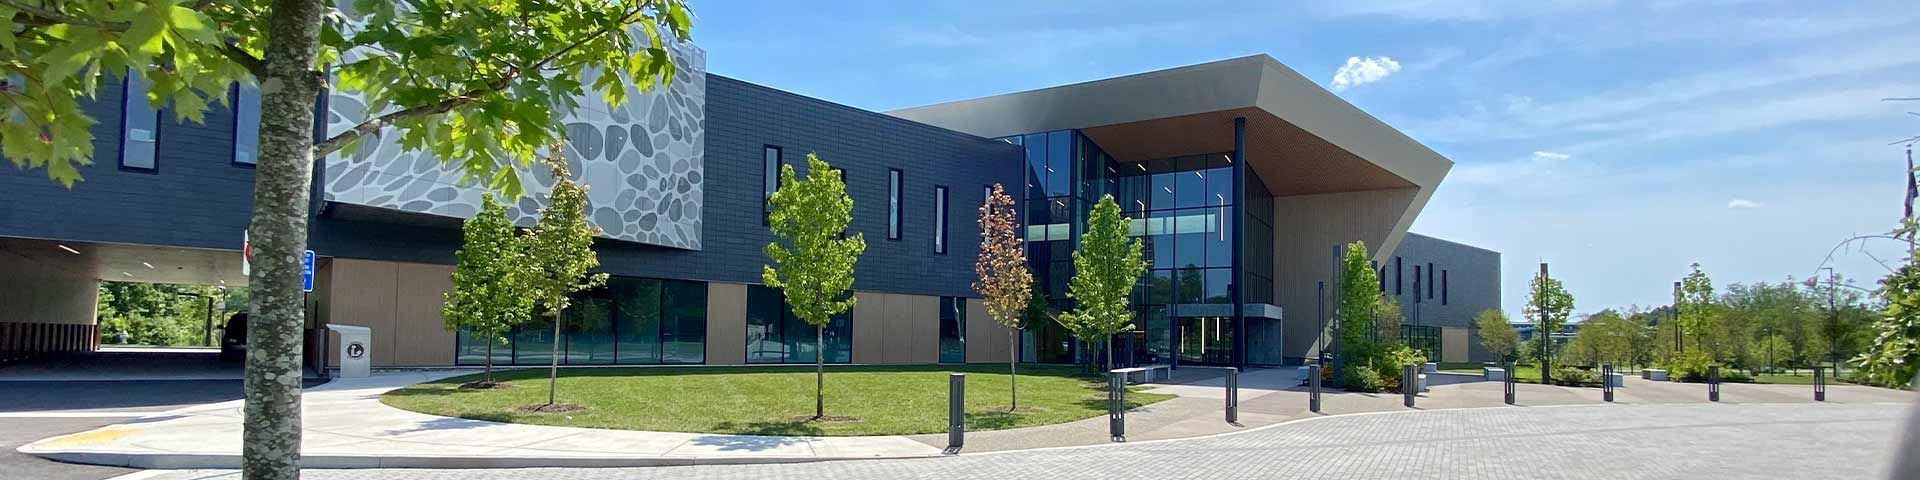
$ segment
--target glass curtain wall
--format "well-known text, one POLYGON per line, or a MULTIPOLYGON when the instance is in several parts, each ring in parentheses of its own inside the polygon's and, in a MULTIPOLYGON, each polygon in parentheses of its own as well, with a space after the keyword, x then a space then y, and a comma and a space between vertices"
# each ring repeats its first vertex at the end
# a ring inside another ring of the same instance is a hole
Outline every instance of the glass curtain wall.
MULTIPOLYGON (((1067 286, 1072 273, 1071 253, 1089 203, 1085 186, 1075 180, 1076 148, 1080 135, 1076 131, 1064 130, 1002 138, 1025 148, 1024 181, 1020 205, 1029 264, 1034 274, 1037 296, 1046 300, 1050 311, 1057 312, 1072 308, 1067 296, 1067 286)), ((1021 361, 1041 363, 1071 363, 1081 360, 1075 339, 1056 323, 1035 321, 1022 332, 1021 361)))
POLYGON ((1134 219, 1132 234, 1141 238, 1150 269, 1134 297, 1144 348, 1135 349, 1135 361, 1165 364, 1172 353, 1169 342, 1176 332, 1181 337, 1180 361, 1192 363, 1225 363, 1231 360, 1232 344, 1231 322, 1192 316, 1202 311, 1216 312, 1221 309, 1197 307, 1206 304, 1231 305, 1234 215, 1232 167, 1229 154, 1217 153, 1119 164, 1113 173, 1114 193, 1125 215, 1134 219))
POLYGON ((825 361, 829 363, 851 363, 852 316, 850 312, 833 316, 822 333, 792 313, 779 290, 759 285, 750 285, 748 291, 746 346, 748 363, 814 363, 818 336, 824 332, 825 361))
POLYGON ((939 349, 939 363, 965 363, 965 331, 966 313, 965 309, 966 299, 959 297, 941 297, 940 301, 939 322, 939 349))
MULTIPOLYGON (((613 277, 605 286, 576 294, 569 308, 562 313, 561 363, 571 365, 612 364, 704 364, 707 285, 703 282, 622 277, 613 277)), ((539 316, 506 334, 507 342, 493 345, 493 362, 498 365, 547 365, 554 356, 551 317, 539 316)), ((479 365, 485 358, 489 340, 467 331, 456 336, 457 365, 479 365)))

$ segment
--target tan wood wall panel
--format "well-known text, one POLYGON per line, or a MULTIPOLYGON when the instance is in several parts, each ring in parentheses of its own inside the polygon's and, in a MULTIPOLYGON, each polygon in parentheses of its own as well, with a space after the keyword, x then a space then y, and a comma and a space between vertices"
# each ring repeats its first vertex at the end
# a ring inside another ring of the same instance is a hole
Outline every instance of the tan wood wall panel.
MULTIPOLYGON (((1364 241, 1377 261, 1389 245, 1383 245, 1390 236, 1398 220, 1410 206, 1418 188, 1275 197, 1275 261, 1274 296, 1285 317, 1282 356, 1303 357, 1316 354, 1315 345, 1324 343, 1324 332, 1317 332, 1316 309, 1317 282, 1328 281, 1333 277, 1333 247, 1357 240, 1364 241)), ((1327 313, 1331 325, 1334 285, 1327 285, 1327 313)))
POLYGON ((1465 362, 1470 361, 1470 329, 1458 327, 1443 327, 1441 336, 1442 350, 1439 361, 1446 362, 1465 362))
POLYGON ((966 305, 966 325, 965 330, 966 352, 966 361, 970 363, 995 363, 1008 361, 1012 346, 1009 342, 1009 329, 992 319, 981 299, 968 299, 966 305))
MULTIPOLYGON (((394 318, 397 290, 397 263, 389 262, 349 259, 333 259, 331 269, 330 322, 334 324, 363 326, 372 329, 373 342, 372 365, 377 366, 393 366, 396 341, 394 318)), ((338 345, 338 334, 331 334, 330 344, 338 345)), ((330 357, 334 357, 337 365, 337 355, 330 351, 330 357)))
POLYGON ((393 366, 442 366, 455 364, 455 335, 447 330, 440 312, 446 293, 452 289, 451 276, 454 267, 446 265, 404 263, 395 265, 396 302, 393 317, 395 323, 393 366))
POLYGON ((885 331, 884 317, 886 300, 889 295, 871 292, 855 292, 856 303, 853 309, 853 325, 851 361, 855 363, 887 363, 885 355, 885 347, 888 341, 885 331))
POLYGON ((717 365, 745 364, 746 340, 746 305, 747 285, 714 282, 708 284, 706 347, 706 363, 717 365))
POLYGON ((904 357, 904 363, 921 364, 937 363, 939 350, 939 296, 899 295, 889 306, 900 305, 889 309, 898 313, 892 324, 902 326, 901 332, 896 335, 897 343, 907 348, 904 357))

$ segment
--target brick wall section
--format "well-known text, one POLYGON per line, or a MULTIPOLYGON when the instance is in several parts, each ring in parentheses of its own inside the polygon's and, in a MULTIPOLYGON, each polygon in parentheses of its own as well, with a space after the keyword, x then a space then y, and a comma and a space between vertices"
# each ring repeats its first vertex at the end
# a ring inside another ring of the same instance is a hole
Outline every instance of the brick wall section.
MULTIPOLYGON (((1022 152, 1015 146, 711 74, 708 78, 705 159, 704 249, 697 252, 607 240, 596 242, 603 270, 619 275, 757 284, 765 257, 761 249, 775 238, 762 223, 762 148, 768 144, 782 147, 785 161, 804 172, 805 154, 812 152, 848 173, 849 193, 855 200, 853 231, 864 233, 868 248, 856 267, 856 290, 971 297, 972 263, 978 251, 977 206, 984 202, 982 187, 994 182, 1017 183, 1022 152), (886 240, 888 168, 902 169, 905 178, 902 240, 886 240), (936 184, 949 186, 948 254, 933 255, 933 191, 936 184)), ((314 248, 323 255, 401 261, 451 263, 460 237, 454 229, 336 219, 323 215, 314 229, 314 248)))
POLYGON ((0 168, 0 221, 0 236, 209 248, 239 249, 247 222, 252 193, 253 169, 232 164, 233 112, 216 104, 206 112, 204 124, 176 122, 172 111, 162 110, 158 135, 157 174, 120 170, 119 165, 121 126, 121 81, 110 76, 103 80, 96 99, 84 102, 83 109, 94 118, 94 165, 79 168, 84 179, 69 190, 50 180, 43 169, 0 168))
MULTIPOLYGON (((1419 321, 1421 325, 1471 329, 1476 315, 1485 309, 1500 309, 1500 253, 1493 251, 1427 236, 1409 233, 1381 265, 1385 268, 1386 291, 1401 307, 1405 322, 1412 323, 1414 312, 1414 266, 1421 266, 1421 276, 1425 276, 1428 263, 1432 263, 1434 269, 1446 272, 1447 302, 1442 303, 1442 273, 1435 272, 1432 298, 1420 298, 1419 321), (1393 260, 1399 256, 1404 263, 1399 281, 1404 283, 1400 295, 1394 296, 1396 279, 1393 260)), ((1473 362, 1494 360, 1478 342, 1478 337, 1469 335, 1469 357, 1473 362)), ((1425 295, 1426 280, 1422 278, 1420 295, 1425 295)))

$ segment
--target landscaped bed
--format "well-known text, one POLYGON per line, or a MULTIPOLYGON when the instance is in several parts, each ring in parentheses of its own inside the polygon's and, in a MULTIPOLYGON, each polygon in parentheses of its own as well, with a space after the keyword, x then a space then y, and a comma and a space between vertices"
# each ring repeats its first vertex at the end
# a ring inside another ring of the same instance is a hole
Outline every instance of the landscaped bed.
MULTIPOLYGON (((478 379, 477 375, 460 376, 394 390, 380 397, 383 403, 398 408, 436 415, 512 423, 638 430, 746 434, 847 436, 938 433, 946 431, 948 372, 966 372, 967 429, 992 430, 1062 423, 1105 415, 1107 406, 1104 377, 1082 375, 1079 367, 1021 366, 1019 370, 1019 412, 1007 413, 1009 384, 1006 365, 964 366, 828 366, 824 402, 829 421, 809 420, 814 411, 814 370, 810 367, 703 367, 563 369, 559 381, 559 401, 584 408, 562 413, 529 412, 522 408, 547 403, 547 369, 495 371, 495 380, 509 386, 491 389, 461 389, 460 385, 478 379)), ((1127 395, 1129 408, 1169 399, 1171 395, 1141 393, 1135 389, 1127 395)))

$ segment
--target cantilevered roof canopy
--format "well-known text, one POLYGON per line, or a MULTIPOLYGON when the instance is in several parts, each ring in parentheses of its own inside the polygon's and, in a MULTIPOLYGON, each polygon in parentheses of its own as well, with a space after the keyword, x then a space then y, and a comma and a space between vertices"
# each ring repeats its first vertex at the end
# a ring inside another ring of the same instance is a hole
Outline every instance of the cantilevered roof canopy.
POLYGON ((1233 145, 1233 119, 1244 116, 1247 122, 1246 161, 1276 197, 1370 191, 1394 192, 1381 198, 1398 198, 1380 227, 1384 236, 1368 242, 1390 252, 1452 166, 1453 162, 1350 104, 1265 54, 1036 90, 931 105, 887 112, 895 116, 988 138, 1076 128, 1119 161, 1139 161, 1187 155, 1231 152, 1233 145))
POLYGON ((1232 151, 1234 117, 1247 117, 1248 161, 1276 196, 1418 187, 1428 194, 1451 168, 1452 162, 1341 99, 1267 55, 1257 55, 1069 85, 898 110, 890 115, 986 137, 994 137, 1077 128, 1120 162, 1232 151))

